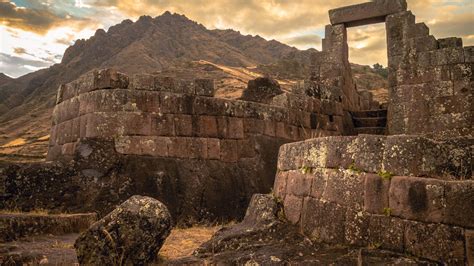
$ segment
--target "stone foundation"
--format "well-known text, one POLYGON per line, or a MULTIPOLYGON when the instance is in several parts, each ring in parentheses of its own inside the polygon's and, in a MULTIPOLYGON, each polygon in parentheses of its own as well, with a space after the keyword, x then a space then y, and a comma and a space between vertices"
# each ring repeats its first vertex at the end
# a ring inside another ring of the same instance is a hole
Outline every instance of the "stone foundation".
POLYGON ((461 139, 443 142, 435 141, 423 137, 403 136, 391 136, 387 137, 364 135, 356 137, 330 137, 283 145, 280 150, 277 175, 274 187, 274 194, 283 202, 285 214, 288 220, 299 227, 302 233, 313 241, 334 244, 342 244, 380 248, 440 262, 463 264, 472 250, 470 246, 474 224, 474 185, 472 173, 472 140, 461 139))

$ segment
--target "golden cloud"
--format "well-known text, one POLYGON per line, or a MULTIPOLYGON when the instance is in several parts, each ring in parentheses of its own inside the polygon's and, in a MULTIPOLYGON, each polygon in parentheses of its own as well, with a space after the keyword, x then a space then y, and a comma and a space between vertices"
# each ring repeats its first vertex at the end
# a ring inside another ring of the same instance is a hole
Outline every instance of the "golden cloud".
POLYGON ((13 2, 0 2, 0 25, 3 25, 7 27, 19 29, 40 34, 44 34, 52 28, 64 25, 71 26, 78 29, 90 23, 91 21, 87 19, 74 17, 67 15, 64 16, 56 14, 47 9, 47 5, 40 9, 34 8, 17 7, 13 2))

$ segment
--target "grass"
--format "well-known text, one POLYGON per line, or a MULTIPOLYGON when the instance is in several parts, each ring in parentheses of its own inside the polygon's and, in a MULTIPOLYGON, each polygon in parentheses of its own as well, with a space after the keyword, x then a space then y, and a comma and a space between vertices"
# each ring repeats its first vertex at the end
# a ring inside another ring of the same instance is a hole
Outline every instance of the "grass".
POLYGON ((394 175, 394 174, 388 171, 381 170, 377 173, 382 179, 387 180, 391 180, 391 179, 394 175))
POLYGON ((48 133, 48 135, 41 137, 36 140, 40 141, 46 141, 50 139, 50 135, 48 133))
POLYGON ((7 148, 12 147, 25 145, 26 143, 26 139, 22 138, 18 138, 16 139, 11 141, 1 146, 0 147, 1 148, 7 148))
POLYGON ((2 209, 1 211, 0 209, 0 214, 16 214, 35 215, 49 215, 49 211, 44 209, 36 209, 26 212, 22 211, 18 209, 2 209))
POLYGON ((222 227, 220 226, 207 227, 201 226, 195 226, 197 227, 185 228, 176 228, 172 230, 170 235, 169 235, 159 253, 160 257, 166 260, 177 259, 192 255, 193 251, 199 247, 202 244, 210 239, 214 233, 218 231, 222 227))

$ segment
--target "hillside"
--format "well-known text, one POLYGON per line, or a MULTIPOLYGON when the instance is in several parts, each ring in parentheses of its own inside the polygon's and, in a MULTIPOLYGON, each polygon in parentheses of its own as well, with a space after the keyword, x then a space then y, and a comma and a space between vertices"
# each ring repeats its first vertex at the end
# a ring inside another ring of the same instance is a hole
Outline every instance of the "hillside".
POLYGON ((0 73, 0 86, 7 83, 8 82, 12 81, 14 79, 8 76, 3 73, 0 73))

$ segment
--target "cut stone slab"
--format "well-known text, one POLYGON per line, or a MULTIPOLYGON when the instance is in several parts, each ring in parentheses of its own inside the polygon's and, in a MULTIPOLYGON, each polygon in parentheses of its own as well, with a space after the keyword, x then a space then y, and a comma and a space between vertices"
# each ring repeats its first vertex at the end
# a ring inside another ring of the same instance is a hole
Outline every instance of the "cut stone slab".
POLYGON ((346 27, 352 27, 376 23, 385 22, 385 17, 389 15, 405 11, 407 10, 407 5, 406 0, 373 0, 375 1, 349 6, 348 6, 330 10, 329 13, 330 21, 332 25, 344 23, 346 27))
POLYGON ((149 197, 139 196, 132 196, 113 211, 94 224, 76 240, 75 245, 78 260, 80 264, 93 265, 129 265, 127 264, 140 265, 154 261, 167 236, 171 233, 171 216, 166 206, 157 200, 149 197))

